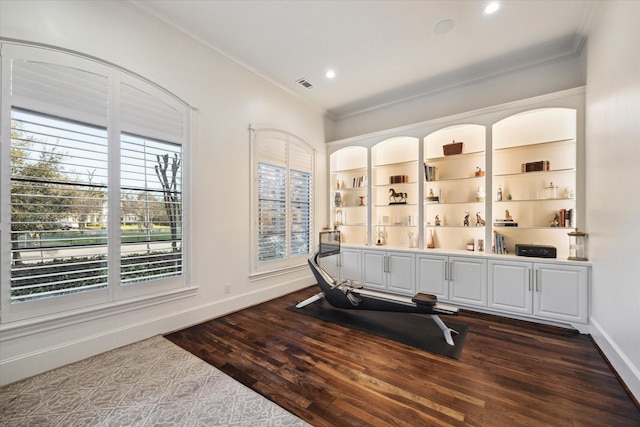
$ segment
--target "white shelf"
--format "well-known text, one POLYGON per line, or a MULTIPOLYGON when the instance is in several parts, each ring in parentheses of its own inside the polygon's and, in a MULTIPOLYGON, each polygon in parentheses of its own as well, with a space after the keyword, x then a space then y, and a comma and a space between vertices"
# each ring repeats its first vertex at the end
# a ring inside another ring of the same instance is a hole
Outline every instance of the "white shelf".
MULTIPOLYGON (((584 149, 578 128, 584 101, 582 96, 568 95, 563 99, 559 94, 557 98, 532 101, 528 110, 524 101, 501 113, 498 121, 494 112, 468 116, 464 119, 452 118, 451 125, 443 127, 443 119, 424 123, 410 132, 423 137, 395 136, 400 131, 389 131, 389 138, 381 141, 377 137, 345 140, 346 147, 330 144, 330 179, 334 185, 336 180, 347 183, 360 176, 367 176, 366 187, 330 188, 331 202, 336 192, 341 192, 347 206, 340 207, 343 219, 355 221, 359 226, 349 225, 349 230, 359 229, 358 234, 351 232, 354 241, 375 245, 377 227, 386 228, 385 247, 402 247, 408 244, 407 232, 417 229, 420 246, 425 247, 429 230, 435 230, 437 247, 446 250, 464 249, 469 241, 484 239, 485 248, 491 248, 494 230, 506 236, 507 249, 512 253, 517 242, 555 245, 561 258, 568 249, 568 238, 564 235, 574 227, 552 227, 548 225, 561 210, 572 210, 572 226, 582 226, 584 175, 581 163, 584 159, 584 149), (519 227, 501 227, 493 225, 506 209, 519 227), (444 156, 443 147, 453 141, 464 143, 461 154, 444 156), (546 161, 550 170, 522 172, 522 164, 546 161), (390 188, 405 194, 407 203, 388 204, 390 188), (437 168, 435 180, 425 181, 425 165, 437 168), (557 197, 550 199, 544 197, 551 182, 557 189, 557 197), (384 217, 397 218, 402 224, 376 224, 384 217), (405 176, 406 182, 390 183, 391 176, 405 176), (425 200, 431 191, 441 199, 437 202, 425 200), (476 228, 476 213, 487 223, 476 228), (502 190, 503 201, 494 200, 499 186, 502 190), (366 206, 358 206, 358 196, 366 196, 366 206), (440 226, 433 226, 435 215, 444 223, 440 226), (466 212, 471 226, 462 226, 466 212), (485 173, 481 176, 474 175, 478 168, 485 173), (366 238, 361 237, 362 230, 366 230, 366 238), (483 196, 480 200, 475 199, 476 194, 483 196)), ((336 209, 331 203, 330 214, 333 220, 336 209)))

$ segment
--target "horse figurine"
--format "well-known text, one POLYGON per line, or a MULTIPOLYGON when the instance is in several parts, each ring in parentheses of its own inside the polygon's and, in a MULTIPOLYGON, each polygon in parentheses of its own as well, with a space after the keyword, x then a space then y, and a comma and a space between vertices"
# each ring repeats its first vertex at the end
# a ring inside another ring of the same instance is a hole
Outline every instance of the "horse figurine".
POLYGON ((403 193, 401 192, 397 193, 392 187, 389 191, 390 194, 389 199, 390 203, 393 198, 393 203, 406 203, 407 193, 403 193))
POLYGON ((485 226, 485 220, 482 219, 480 215, 480 212, 477 212, 476 215, 476 226, 485 226))
POLYGON ((465 212, 465 218, 464 216, 463 226, 468 227, 470 225, 469 222, 469 212, 465 212))

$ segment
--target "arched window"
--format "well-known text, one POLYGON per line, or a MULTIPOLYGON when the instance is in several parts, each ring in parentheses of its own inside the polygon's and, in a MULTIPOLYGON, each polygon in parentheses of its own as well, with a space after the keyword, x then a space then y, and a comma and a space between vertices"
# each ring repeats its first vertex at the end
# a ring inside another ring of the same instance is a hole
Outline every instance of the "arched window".
POLYGON ((189 108, 185 103, 149 82, 116 67, 72 53, 12 43, 2 43, 2 118, 2 152, 0 204, 1 210, 1 298, 3 323, 185 287, 185 234, 184 222, 187 196, 184 192, 188 161, 189 108))
POLYGON ((252 136, 253 178, 252 205, 252 239, 253 243, 252 266, 252 273, 261 273, 305 264, 313 245, 313 222, 312 209, 315 155, 312 147, 292 134, 283 131, 271 129, 251 129, 252 136))

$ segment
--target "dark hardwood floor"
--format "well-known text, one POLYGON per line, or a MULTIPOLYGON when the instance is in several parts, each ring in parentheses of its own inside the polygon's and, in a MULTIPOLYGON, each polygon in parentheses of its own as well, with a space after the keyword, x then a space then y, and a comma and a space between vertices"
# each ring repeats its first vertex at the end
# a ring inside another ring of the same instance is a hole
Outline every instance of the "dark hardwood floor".
POLYGON ((292 312, 286 308, 319 291, 318 287, 311 287, 265 303, 167 335, 169 339, 315 426, 464 426, 640 426, 640 412, 588 336, 562 329, 467 312, 450 320, 469 325, 468 337, 459 360, 444 357, 292 312))

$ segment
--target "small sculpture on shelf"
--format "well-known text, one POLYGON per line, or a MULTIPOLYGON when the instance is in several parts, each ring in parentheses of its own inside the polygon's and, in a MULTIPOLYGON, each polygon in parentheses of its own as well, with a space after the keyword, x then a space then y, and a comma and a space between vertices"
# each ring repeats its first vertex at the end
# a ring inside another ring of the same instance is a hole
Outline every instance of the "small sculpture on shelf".
POLYGON ((477 167, 475 171, 475 176, 477 177, 481 177, 485 176, 485 172, 479 167, 477 167))
POLYGON ((510 210, 505 210, 505 220, 508 221, 512 221, 513 219, 509 211, 510 210))
POLYGON ((435 218, 434 223, 435 221, 435 226, 441 226, 441 221, 438 214, 437 216, 436 214, 435 218))
POLYGON ((384 243, 385 233, 384 228, 381 230, 378 226, 376 234, 376 245, 380 246, 385 244, 384 243))
POLYGON ((481 226, 485 226, 485 220, 481 218, 480 213, 481 212, 477 212, 476 215, 476 225, 477 227, 481 226))
POLYGON ((366 196, 359 196, 360 200, 359 206, 366 206, 365 199, 366 196))
POLYGON ((406 204, 407 194, 408 193, 396 192, 392 187, 389 191, 390 194, 389 199, 389 203, 392 204, 406 204))
POLYGON ((550 227, 559 227, 560 225, 560 216, 559 212, 555 212, 554 214, 554 218, 550 221, 550 227))
POLYGON ((465 218, 464 216, 463 226, 468 227, 470 225, 469 218, 469 212, 465 212, 465 218))

